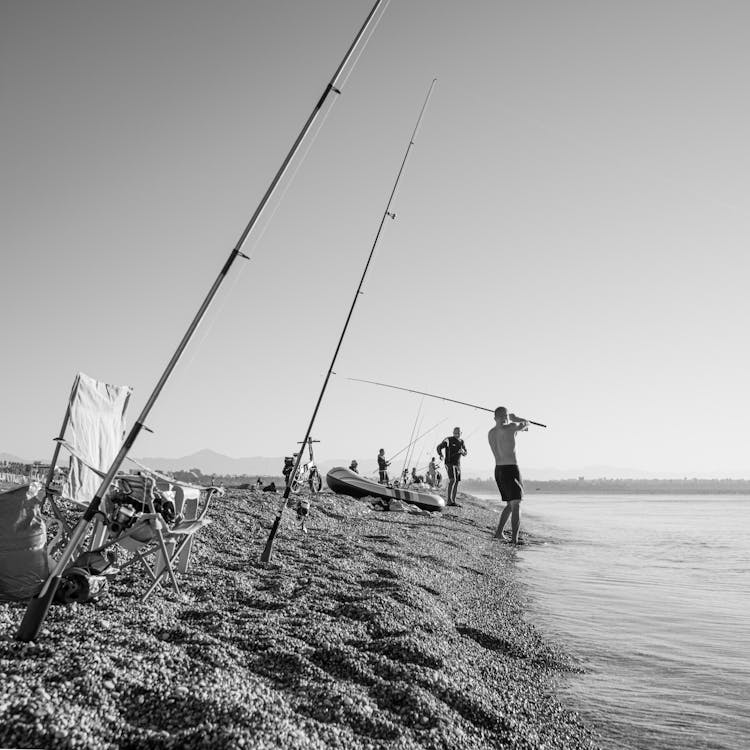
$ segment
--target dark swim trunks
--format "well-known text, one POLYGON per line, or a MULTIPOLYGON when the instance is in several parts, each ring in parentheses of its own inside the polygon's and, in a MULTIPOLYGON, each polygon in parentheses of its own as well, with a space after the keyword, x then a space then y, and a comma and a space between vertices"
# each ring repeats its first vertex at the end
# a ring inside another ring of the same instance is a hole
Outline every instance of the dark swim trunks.
POLYGON ((445 466, 448 476, 451 481, 461 481, 461 470, 459 464, 447 464, 446 462, 445 466))
POLYGON ((503 501, 508 502, 514 500, 522 500, 523 496, 523 486, 520 471, 518 466, 514 464, 512 465, 497 465, 495 468, 495 479, 503 501))

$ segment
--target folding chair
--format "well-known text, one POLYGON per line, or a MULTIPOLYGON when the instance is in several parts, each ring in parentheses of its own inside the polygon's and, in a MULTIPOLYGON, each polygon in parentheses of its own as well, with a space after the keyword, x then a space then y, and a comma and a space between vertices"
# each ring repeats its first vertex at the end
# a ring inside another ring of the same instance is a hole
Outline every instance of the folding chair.
MULTIPOLYGON (((177 593, 180 589, 173 571, 187 572, 195 534, 210 522, 207 516, 211 501, 215 496, 224 494, 223 488, 202 486, 178 482, 145 466, 134 459, 127 459, 141 468, 137 474, 117 473, 113 487, 108 494, 103 537, 89 550, 101 554, 116 544, 133 555, 129 561, 115 568, 115 572, 139 562, 153 583, 140 600, 145 601, 167 575, 177 593), (157 488, 157 482, 161 483, 163 489, 157 488), (204 495, 201 508, 200 494, 204 495)), ((87 463, 67 441, 57 438, 58 443, 96 474, 102 478, 105 474, 87 463)))
MULTIPOLYGON (((98 381, 79 371, 74 380, 61 428, 44 486, 44 500, 49 502, 54 516, 63 526, 65 539, 69 536, 71 528, 67 521, 64 509, 64 501, 70 502, 75 509, 85 510, 100 484, 100 473, 108 469, 121 447, 126 428, 125 415, 132 390, 130 386, 117 386, 98 381), (63 445, 69 445, 71 456, 68 472, 61 490, 52 486, 60 450, 63 445)), ((91 549, 101 545, 106 535, 106 529, 103 523, 97 522, 90 541, 91 549)))
POLYGON ((145 602, 157 587, 168 578, 177 594, 181 592, 174 571, 185 573, 188 567, 193 541, 197 532, 210 522, 207 515, 212 498, 223 493, 222 488, 177 484, 177 492, 170 489, 158 492, 164 497, 174 498, 174 521, 170 524, 170 514, 165 514, 164 508, 156 509, 157 479, 167 483, 170 479, 156 472, 152 472, 144 467, 139 475, 118 475, 119 492, 114 503, 123 497, 148 510, 139 515, 137 521, 115 540, 119 546, 132 553, 133 558, 118 568, 122 570, 139 562, 152 582, 140 600, 145 602), (198 497, 195 492, 185 497, 186 488, 205 492, 203 507, 199 509, 198 497))
POLYGON ((127 459, 138 466, 142 473, 152 477, 164 495, 168 496, 174 501, 177 521, 175 525, 171 527, 170 533, 177 536, 186 535, 187 537, 181 547, 178 559, 178 572, 185 573, 188 568, 195 533, 210 522, 207 516, 210 504, 215 497, 222 497, 225 493, 224 487, 198 485, 177 480, 147 467, 133 458, 127 459))
MULTIPOLYGON (((207 515, 211 499, 223 489, 180 483, 149 468, 130 458, 141 470, 139 474, 118 473, 112 486, 103 499, 88 547, 90 553, 103 555, 117 544, 133 556, 125 565, 110 568, 110 574, 139 562, 153 583, 141 600, 146 600, 166 577, 178 593, 179 587, 174 571, 187 572, 194 535, 209 522, 207 515), (160 503, 166 499, 174 502, 174 514, 167 513, 160 503), (198 508, 200 493, 205 493, 202 508, 198 508)), ((75 380, 45 486, 45 493, 57 517, 64 520, 60 499, 70 501, 75 507, 86 508, 120 448, 125 431, 125 412, 132 388, 101 383, 79 372, 75 380), (70 470, 61 491, 56 491, 51 484, 60 448, 65 448, 70 455, 70 470)))

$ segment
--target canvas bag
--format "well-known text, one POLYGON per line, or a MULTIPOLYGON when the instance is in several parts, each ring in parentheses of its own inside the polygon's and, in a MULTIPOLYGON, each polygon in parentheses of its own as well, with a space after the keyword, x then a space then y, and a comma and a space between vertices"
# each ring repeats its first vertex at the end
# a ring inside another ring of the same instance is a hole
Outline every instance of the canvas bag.
POLYGON ((0 600, 26 600, 36 595, 49 575, 49 565, 47 553, 47 532, 45 523, 41 513, 41 502, 38 498, 39 485, 34 486, 26 484, 0 494, 0 600))

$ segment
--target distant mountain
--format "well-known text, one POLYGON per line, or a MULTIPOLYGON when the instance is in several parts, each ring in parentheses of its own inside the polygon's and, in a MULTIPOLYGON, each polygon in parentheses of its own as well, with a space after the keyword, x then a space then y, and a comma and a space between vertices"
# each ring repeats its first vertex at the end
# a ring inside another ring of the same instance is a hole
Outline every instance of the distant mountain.
POLYGON ((4 452, 0 452, 0 461, 3 461, 15 463, 30 463, 23 458, 4 452))
POLYGON ((232 458, 208 449, 204 449, 189 455, 175 458, 155 457, 145 457, 137 459, 142 463, 151 468, 162 471, 200 469, 204 475, 216 474, 223 475, 279 474, 283 465, 283 458, 265 457, 232 458))
MULTIPOLYGON (((145 457, 137 460, 156 470, 186 470, 197 468, 205 474, 232 475, 279 475, 283 467, 283 456, 275 457, 258 457, 232 458, 209 449, 204 449, 195 453, 177 458, 145 457)), ((637 469, 599 465, 568 469, 546 468, 530 468, 522 467, 524 477, 531 480, 576 479, 581 476, 587 479, 608 478, 648 479, 653 478, 682 478, 680 474, 661 474, 637 469)), ((492 474, 492 468, 489 464, 475 465, 465 463, 462 473, 466 478, 489 478, 492 474)), ((323 474, 334 466, 349 466, 349 458, 319 460, 318 465, 323 474)), ((376 468, 374 458, 372 462, 362 461, 360 469, 365 474, 376 468)), ((400 472, 400 463, 397 468, 400 472)))
MULTIPOLYGON (((208 449, 204 449, 190 455, 177 458, 147 457, 137 459, 142 463, 151 468, 162 471, 200 469, 203 474, 263 476, 280 476, 284 465, 284 457, 256 457, 232 458, 208 449)), ((348 466, 349 459, 327 459, 318 463, 320 469, 323 474, 334 466, 348 466)))

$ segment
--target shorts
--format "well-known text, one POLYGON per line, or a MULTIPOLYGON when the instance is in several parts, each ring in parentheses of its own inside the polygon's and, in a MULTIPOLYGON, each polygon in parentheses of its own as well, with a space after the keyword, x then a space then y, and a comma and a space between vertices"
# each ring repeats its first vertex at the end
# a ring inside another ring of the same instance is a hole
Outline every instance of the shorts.
POLYGON ((461 480, 461 472, 459 463, 455 465, 451 464, 445 464, 445 466, 449 480, 457 482, 461 480))
POLYGON ((514 464, 512 465, 497 465, 495 468, 495 479, 503 501, 508 502, 515 500, 522 500, 523 496, 523 485, 519 467, 514 464))

